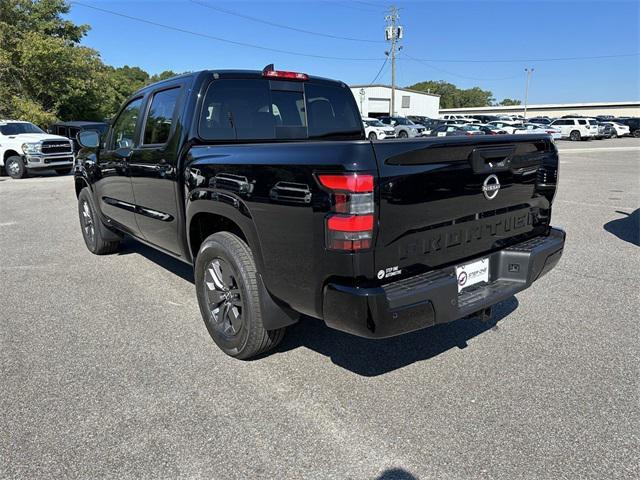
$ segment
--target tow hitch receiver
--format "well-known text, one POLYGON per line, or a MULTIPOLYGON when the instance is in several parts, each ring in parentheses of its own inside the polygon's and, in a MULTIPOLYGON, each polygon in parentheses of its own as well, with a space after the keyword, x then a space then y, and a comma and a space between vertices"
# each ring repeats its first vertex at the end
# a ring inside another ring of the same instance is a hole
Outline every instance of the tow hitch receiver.
POLYGON ((478 317, 481 321, 485 322, 489 322, 491 320, 492 316, 492 307, 487 307, 471 314, 469 317, 470 318, 478 317))

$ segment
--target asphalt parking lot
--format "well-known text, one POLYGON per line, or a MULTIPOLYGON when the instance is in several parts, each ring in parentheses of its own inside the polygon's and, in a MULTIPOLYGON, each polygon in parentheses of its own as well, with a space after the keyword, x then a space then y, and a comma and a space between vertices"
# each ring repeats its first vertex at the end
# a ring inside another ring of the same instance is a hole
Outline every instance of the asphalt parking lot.
POLYGON ((154 478, 260 479, 283 478, 336 479, 631 479, 640 477, 639 339, 640 229, 640 138, 561 143, 560 185, 552 222, 568 231, 567 247, 560 265, 530 289, 499 305, 492 321, 466 320, 383 341, 368 341, 328 329, 320 322, 308 318, 293 327, 276 353, 245 363, 226 357, 210 340, 200 316, 189 267, 128 239, 119 255, 97 257, 85 249, 78 224, 72 177, 47 176, 15 181, 1 176, 0 181, 0 478, 154 478))

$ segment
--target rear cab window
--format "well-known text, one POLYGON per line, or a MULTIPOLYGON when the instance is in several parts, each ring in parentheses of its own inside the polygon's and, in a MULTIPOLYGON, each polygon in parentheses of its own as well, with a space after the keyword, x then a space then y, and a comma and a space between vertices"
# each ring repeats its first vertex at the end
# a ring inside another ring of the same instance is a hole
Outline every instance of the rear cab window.
POLYGON ((207 88, 200 115, 198 130, 199 136, 205 140, 224 142, 235 142, 322 139, 334 140, 339 139, 351 140, 364 138, 361 118, 350 89, 338 85, 309 82, 298 82, 262 79, 219 79, 211 81, 207 88))

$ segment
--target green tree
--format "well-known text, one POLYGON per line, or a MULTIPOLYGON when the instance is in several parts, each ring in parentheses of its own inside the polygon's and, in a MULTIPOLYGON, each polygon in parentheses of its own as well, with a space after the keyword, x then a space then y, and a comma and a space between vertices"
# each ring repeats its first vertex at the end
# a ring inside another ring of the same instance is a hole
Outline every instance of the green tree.
MULTIPOLYGON (((79 45, 81 40, 90 28, 86 25, 77 25, 61 16, 69 12, 69 4, 63 0, 0 0, 0 118, 18 118, 28 120, 40 125, 46 125, 58 119, 99 120, 112 116, 128 96, 151 81, 149 74, 140 68, 127 66, 116 68, 105 66, 96 50, 79 45)), ((174 72, 162 72, 157 79, 173 76, 174 72)))
POLYGON ((455 85, 445 81, 427 81, 419 82, 407 88, 422 91, 440 95, 440 108, 447 108, 481 107, 491 105, 494 100, 492 92, 483 90, 479 87, 475 87, 468 89, 460 89, 455 85))
POLYGON ((498 103, 498 105, 503 106, 514 106, 521 105, 521 101, 516 99, 506 98, 504 99, 498 103))

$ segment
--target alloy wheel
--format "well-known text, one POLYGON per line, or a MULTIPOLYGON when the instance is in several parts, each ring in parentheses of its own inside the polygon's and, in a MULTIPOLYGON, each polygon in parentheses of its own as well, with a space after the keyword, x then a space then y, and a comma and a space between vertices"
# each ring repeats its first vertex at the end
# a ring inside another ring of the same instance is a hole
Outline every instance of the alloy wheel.
POLYGON ((227 337, 233 337, 242 329, 243 321, 243 312, 244 306, 240 289, 235 274, 228 262, 221 258, 215 258, 207 266, 204 277, 204 292, 213 326, 221 333, 227 337))
POLYGON ((7 172, 11 175, 17 175, 19 172, 20 168, 18 162, 14 160, 10 160, 6 166, 7 172))
POLYGON ((90 207, 87 201, 82 202, 82 224, 83 230, 88 240, 93 243, 95 235, 95 229, 90 207))

